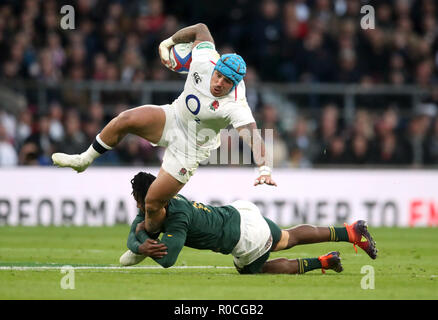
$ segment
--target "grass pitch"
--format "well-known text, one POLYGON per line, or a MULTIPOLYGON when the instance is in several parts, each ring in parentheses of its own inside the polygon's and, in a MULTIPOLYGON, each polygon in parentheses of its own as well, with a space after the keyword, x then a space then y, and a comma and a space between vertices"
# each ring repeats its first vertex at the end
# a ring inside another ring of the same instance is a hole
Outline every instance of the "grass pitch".
POLYGON ((284 300, 307 299, 438 299, 438 230, 431 228, 369 228, 379 248, 379 257, 372 261, 359 247, 357 255, 350 243, 328 243, 298 246, 289 250, 271 254, 271 258, 281 257, 294 258, 314 257, 335 250, 340 251, 345 271, 339 274, 329 270, 324 276, 319 269, 302 275, 239 275, 233 267, 232 257, 212 252, 183 248, 175 267, 164 269, 148 258, 134 268, 121 268, 118 264, 119 257, 126 249, 126 240, 129 230, 128 226, 110 227, 0 227, 0 299, 113 299, 214 300, 284 300), (61 267, 67 265, 75 267, 74 275, 74 289, 61 289, 61 282, 66 273, 61 273, 61 267), (372 266, 374 270, 374 289, 363 289, 360 283, 369 283, 363 277, 371 274, 360 272, 364 266, 372 266))

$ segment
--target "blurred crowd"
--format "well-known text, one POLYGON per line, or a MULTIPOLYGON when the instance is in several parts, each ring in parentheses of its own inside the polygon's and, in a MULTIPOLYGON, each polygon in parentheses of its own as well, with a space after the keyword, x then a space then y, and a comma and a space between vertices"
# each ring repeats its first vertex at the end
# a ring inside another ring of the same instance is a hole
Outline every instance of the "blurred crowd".
POLYGON ((262 114, 267 128, 272 128, 280 134, 274 134, 274 167, 289 167, 302 168, 331 166, 344 166, 392 167, 407 166, 416 168, 438 164, 438 119, 435 105, 427 103, 421 104, 412 116, 404 117, 396 105, 389 106, 381 112, 374 112, 364 109, 357 110, 352 123, 346 124, 342 119, 340 110, 335 104, 329 103, 323 107, 319 118, 311 119, 301 114, 297 116, 292 126, 283 127, 275 107, 268 105, 262 106, 262 114))
MULTIPOLYGON (((401 165, 420 166, 438 164, 438 123, 437 116, 438 88, 438 2, 431 0, 378 0, 374 1, 342 0, 222 0, 220 6, 212 6, 206 1, 184 0, 81 0, 73 1, 51 0, 0 1, 0 166, 23 165, 51 165, 50 155, 54 152, 79 153, 85 150, 108 121, 122 111, 140 104, 142 98, 137 95, 107 92, 92 100, 88 93, 71 88, 47 91, 46 105, 43 109, 36 91, 19 91, 13 84, 20 80, 59 83, 65 80, 76 82, 87 80, 134 83, 152 80, 183 80, 181 76, 163 68, 157 54, 158 44, 182 27, 204 21, 209 27, 220 53, 239 52, 248 63, 248 99, 260 128, 274 129, 274 157, 276 166, 309 167, 327 165, 401 165), (375 84, 410 85, 430 89, 431 94, 414 106, 401 97, 381 99, 366 96, 358 100, 353 120, 345 121, 342 102, 321 100, 309 112, 307 103, 293 102, 293 114, 289 118, 282 101, 269 99, 250 87, 258 82, 301 83, 345 83, 371 86, 375 84), (73 4, 75 11, 75 30, 63 30, 60 26, 60 7, 73 4), (363 16, 359 9, 369 3, 375 10, 375 29, 363 30, 360 23, 363 16), (20 109, 9 101, 20 101, 20 109)), ((127 136, 115 150, 98 159, 96 165, 133 165, 158 164, 163 151, 134 136, 127 136)), ((173 102, 176 92, 152 94, 148 103, 163 104, 173 102)))

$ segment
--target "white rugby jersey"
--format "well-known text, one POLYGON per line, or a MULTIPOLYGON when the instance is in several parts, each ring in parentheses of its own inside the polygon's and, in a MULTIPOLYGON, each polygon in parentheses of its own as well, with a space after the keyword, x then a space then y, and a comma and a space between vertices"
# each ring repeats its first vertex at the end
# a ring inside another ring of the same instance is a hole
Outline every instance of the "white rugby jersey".
POLYGON ((243 79, 227 96, 217 97, 213 96, 210 91, 210 82, 214 69, 216 63, 220 56, 216 50, 214 44, 210 42, 202 42, 192 49, 192 60, 183 91, 179 97, 171 104, 176 110, 176 118, 179 128, 187 135, 186 137, 190 144, 195 143, 197 149, 212 150, 220 147, 220 130, 225 128, 231 125, 235 128, 248 124, 255 121, 246 99, 246 94, 245 85, 243 79))

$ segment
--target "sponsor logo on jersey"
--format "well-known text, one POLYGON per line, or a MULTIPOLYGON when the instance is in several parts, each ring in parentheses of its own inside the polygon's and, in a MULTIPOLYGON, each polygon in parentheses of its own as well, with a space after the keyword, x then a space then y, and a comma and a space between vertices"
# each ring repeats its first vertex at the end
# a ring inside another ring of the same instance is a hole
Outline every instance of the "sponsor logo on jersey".
POLYGON ((217 110, 219 106, 219 102, 216 100, 212 102, 209 107, 212 111, 216 111, 217 110))
POLYGON ((196 47, 196 49, 214 49, 214 45, 210 42, 203 42, 199 44, 196 47))
POLYGON ((196 71, 193 75, 194 80, 196 84, 200 84, 198 83, 202 82, 201 76, 200 78, 198 71, 197 73, 196 71))

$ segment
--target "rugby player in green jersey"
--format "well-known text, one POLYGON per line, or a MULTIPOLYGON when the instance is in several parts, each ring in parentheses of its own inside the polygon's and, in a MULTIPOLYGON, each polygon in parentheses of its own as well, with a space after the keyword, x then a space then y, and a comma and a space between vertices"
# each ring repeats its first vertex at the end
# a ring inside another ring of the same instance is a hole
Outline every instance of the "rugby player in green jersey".
POLYGON ((132 193, 139 209, 139 213, 132 224, 127 243, 129 250, 121 256, 120 263, 125 266, 136 264, 149 256, 165 268, 173 266, 183 246, 199 249, 206 249, 225 254, 233 255, 235 266, 239 273, 245 274, 262 273, 274 273, 299 274, 316 269, 326 270, 331 269, 340 273, 343 269, 341 264, 339 252, 334 251, 318 257, 293 259, 280 258, 268 260, 270 252, 288 249, 297 245, 333 241, 344 241, 353 243, 356 250, 356 244, 361 248, 374 260, 377 255, 375 242, 368 231, 365 221, 360 220, 350 225, 345 224, 344 227, 320 227, 309 225, 299 225, 290 229, 282 230, 272 221, 262 216, 257 206, 248 201, 238 200, 227 206, 217 206, 205 205, 194 201, 190 201, 180 194, 174 196, 166 207, 164 221, 161 232, 156 234, 148 234, 145 229, 144 222, 145 205, 144 200, 149 187, 156 178, 152 175, 141 171, 131 181, 133 189, 132 193), (157 239, 160 233, 163 233, 161 240, 157 239))

